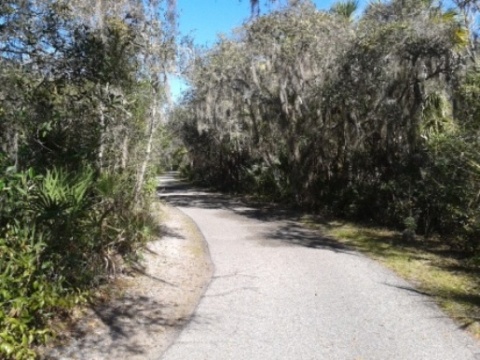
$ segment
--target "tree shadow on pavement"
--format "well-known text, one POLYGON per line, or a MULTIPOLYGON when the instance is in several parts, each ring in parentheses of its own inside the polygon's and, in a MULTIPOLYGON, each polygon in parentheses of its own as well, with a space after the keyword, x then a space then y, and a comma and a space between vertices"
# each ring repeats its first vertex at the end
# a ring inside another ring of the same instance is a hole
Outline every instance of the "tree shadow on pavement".
MULTIPOLYGON (((246 199, 209 191, 204 189, 195 188, 187 183, 178 183, 168 184, 158 187, 158 194, 161 199, 176 207, 190 208, 213 209, 229 210, 238 215, 251 219, 265 223, 277 223, 270 232, 263 234, 262 245, 267 246, 300 246, 317 249, 326 249, 338 252, 344 252, 353 253, 348 247, 333 239, 322 235, 319 230, 315 230, 307 229, 301 222, 304 213, 295 210, 284 208, 276 204, 247 201, 246 199)), ((316 220, 321 222, 321 218, 316 220)))
POLYGON ((266 237, 266 241, 271 242, 280 242, 295 246, 301 246, 316 249, 320 249, 329 250, 337 252, 341 252, 350 254, 354 254, 354 252, 346 246, 331 238, 321 235, 315 231, 306 229, 302 226, 294 222, 290 222, 265 235, 266 237))
POLYGON ((480 325, 476 324, 480 316, 480 282, 479 278, 480 266, 477 262, 469 262, 464 251, 451 247, 439 238, 433 237, 428 239, 419 237, 406 241, 400 233, 381 229, 372 228, 367 225, 355 224, 351 226, 342 222, 325 221, 321 218, 306 216, 307 214, 275 205, 248 201, 243 199, 195 188, 186 183, 180 184, 176 183, 173 187, 161 187, 160 196, 172 205, 187 208, 219 209, 230 210, 240 216, 273 225, 267 226, 260 238, 251 238, 264 246, 301 246, 314 249, 324 249, 336 252, 343 252, 353 255, 366 254, 374 258, 399 261, 407 268, 414 262, 427 265, 434 270, 435 281, 420 290, 410 287, 397 287, 402 291, 409 291, 412 295, 427 296, 426 299, 437 300, 441 303, 455 304, 455 318, 465 318, 459 322, 464 326, 478 325, 480 334, 480 325), (463 276, 462 285, 454 289, 447 280, 437 280, 441 273, 436 274, 435 269, 446 271, 463 276), (329 232, 342 239, 341 243, 323 234, 329 232), (309 222, 316 230, 312 230, 304 225, 309 222))
POLYGON ((426 301, 434 303, 440 303, 454 301, 457 305, 458 311, 457 315, 450 316, 446 315, 442 317, 446 319, 453 318, 458 324, 458 328, 464 330, 480 321, 480 295, 477 293, 466 293, 462 290, 442 289, 434 289, 433 293, 426 291, 417 289, 411 286, 405 286, 385 283, 384 285, 396 288, 397 289, 411 293, 413 295, 420 296, 426 301), (469 316, 458 315, 466 312, 469 316), (466 306, 463 310, 458 306, 466 306))
POLYGON ((156 231, 160 237, 167 237, 177 239, 185 239, 184 236, 180 235, 176 230, 162 224, 156 230, 156 231))
POLYGON ((242 205, 241 201, 230 196, 200 188, 194 187, 193 185, 183 182, 164 182, 159 186, 157 188, 157 195, 163 200, 176 207, 191 207, 207 209, 229 209, 234 206, 242 205))

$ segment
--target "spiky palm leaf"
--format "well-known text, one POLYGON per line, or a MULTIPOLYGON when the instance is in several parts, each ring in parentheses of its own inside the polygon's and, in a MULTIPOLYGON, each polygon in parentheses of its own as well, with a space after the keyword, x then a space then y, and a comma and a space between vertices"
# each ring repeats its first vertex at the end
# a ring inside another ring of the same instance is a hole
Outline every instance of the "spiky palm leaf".
POLYGON ((358 7, 358 1, 356 0, 344 0, 346 1, 341 1, 337 2, 331 7, 330 12, 337 15, 341 16, 348 20, 352 20, 354 13, 357 11, 358 7))

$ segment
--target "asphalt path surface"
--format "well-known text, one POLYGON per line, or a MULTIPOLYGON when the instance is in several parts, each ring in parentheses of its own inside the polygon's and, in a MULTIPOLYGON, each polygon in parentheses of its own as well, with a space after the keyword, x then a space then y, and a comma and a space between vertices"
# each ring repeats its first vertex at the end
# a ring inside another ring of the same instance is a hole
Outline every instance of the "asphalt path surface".
POLYGON ((206 239, 215 269, 212 280, 191 321, 161 359, 166 360, 237 360, 274 359, 379 360, 408 359, 461 360, 480 359, 479 343, 443 314, 429 297, 415 290, 413 286, 370 259, 302 227, 293 213, 266 207, 254 208, 220 194, 202 191, 175 181, 171 173, 161 178, 160 196, 192 218, 206 239))

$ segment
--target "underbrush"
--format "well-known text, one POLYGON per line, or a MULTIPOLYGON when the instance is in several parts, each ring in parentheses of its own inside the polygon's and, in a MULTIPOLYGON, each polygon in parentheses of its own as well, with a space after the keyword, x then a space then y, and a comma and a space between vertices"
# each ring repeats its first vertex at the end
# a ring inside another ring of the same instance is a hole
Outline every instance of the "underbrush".
POLYGON ((60 312, 67 311, 77 304, 86 302, 94 288, 109 281, 119 269, 117 265, 136 260, 137 252, 151 235, 154 222, 147 211, 148 201, 141 207, 133 203, 133 176, 126 174, 98 174, 87 166, 73 173, 60 168, 53 168, 40 175, 31 170, 18 172, 11 168, 4 170, 0 177, 0 359, 26 359, 35 358, 34 346, 45 343, 51 337, 55 335, 48 325, 50 319, 60 312))

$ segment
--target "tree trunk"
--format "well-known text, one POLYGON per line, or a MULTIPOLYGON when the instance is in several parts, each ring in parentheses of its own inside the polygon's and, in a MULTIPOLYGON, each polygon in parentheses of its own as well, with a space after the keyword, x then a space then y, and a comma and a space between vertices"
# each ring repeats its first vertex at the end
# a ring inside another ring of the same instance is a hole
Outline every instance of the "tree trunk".
POLYGON ((105 131, 106 133, 105 125, 105 121, 104 108, 102 103, 100 106, 100 136, 99 143, 98 160, 99 168, 102 169, 104 165, 105 140, 105 131))
POLYGON ((140 199, 141 192, 145 179, 148 164, 150 161, 153 142, 155 132, 157 123, 156 117, 157 115, 157 96, 156 91, 154 95, 155 99, 153 101, 151 115, 149 119, 147 134, 148 139, 143 160, 137 178, 134 194, 134 199, 137 204, 140 199))
POLYGON ((128 135, 125 135, 125 136, 122 143, 122 151, 121 168, 122 170, 126 169, 128 161, 128 157, 129 153, 128 148, 129 140, 128 135))
POLYGON ((13 144, 13 148, 14 166, 17 171, 18 170, 19 164, 19 139, 18 130, 16 130, 14 135, 13 144))

